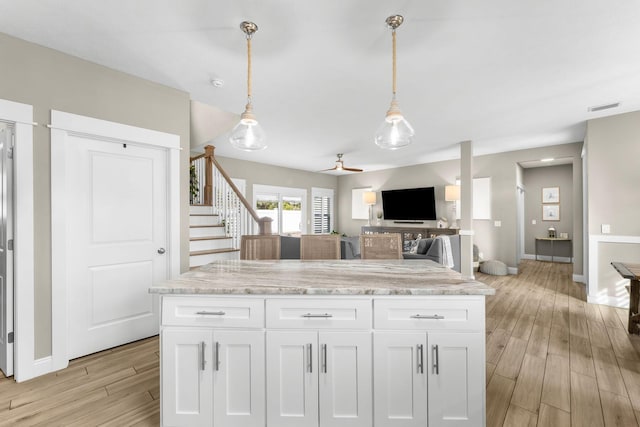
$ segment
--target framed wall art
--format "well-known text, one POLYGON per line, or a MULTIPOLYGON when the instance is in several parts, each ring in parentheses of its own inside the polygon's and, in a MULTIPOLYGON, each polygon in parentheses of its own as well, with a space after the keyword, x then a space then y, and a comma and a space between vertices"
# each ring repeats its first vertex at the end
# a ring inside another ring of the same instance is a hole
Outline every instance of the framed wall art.
POLYGON ((559 221, 560 219, 560 205, 556 204, 557 205, 543 205, 543 211, 542 220, 545 221, 559 221))
POLYGON ((559 187, 544 187, 546 188, 542 188, 542 202, 543 204, 550 203, 559 203, 560 201, 559 191, 559 187))

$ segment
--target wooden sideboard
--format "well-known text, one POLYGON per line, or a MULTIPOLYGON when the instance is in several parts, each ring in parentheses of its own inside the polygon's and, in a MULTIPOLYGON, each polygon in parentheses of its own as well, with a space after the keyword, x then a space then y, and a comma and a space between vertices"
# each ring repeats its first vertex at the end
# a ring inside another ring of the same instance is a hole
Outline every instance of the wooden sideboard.
POLYGON ((458 234, 458 229, 443 228, 423 227, 416 226, 414 227, 386 226, 362 226, 361 230, 361 234, 387 233, 400 233, 403 241, 403 251, 407 252, 410 248, 410 242, 420 237, 427 238, 442 234, 449 235, 453 235, 458 234))

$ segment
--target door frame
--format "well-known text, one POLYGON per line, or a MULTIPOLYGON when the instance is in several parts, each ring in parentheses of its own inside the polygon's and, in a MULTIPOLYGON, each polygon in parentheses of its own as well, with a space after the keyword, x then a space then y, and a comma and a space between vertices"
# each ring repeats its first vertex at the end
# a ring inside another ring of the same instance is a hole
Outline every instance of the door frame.
POLYGON ((68 223, 65 215, 67 191, 65 167, 66 147, 66 138, 70 135, 82 136, 113 143, 128 144, 165 149, 167 153, 167 222, 168 230, 167 234, 168 278, 177 277, 180 273, 180 176, 179 171, 180 149, 180 137, 176 135, 54 110, 51 110, 51 194, 52 290, 52 350, 50 370, 54 371, 67 367, 69 360, 67 350, 67 295, 66 266, 68 261, 65 236, 68 223))
POLYGON ((13 124, 15 137, 13 158, 14 188, 20 190, 14 192, 14 367, 14 380, 21 381, 34 377, 37 363, 34 354, 34 267, 34 213, 33 204, 34 200, 33 169, 33 126, 38 124, 33 122, 33 109, 31 105, 0 99, 0 120, 13 124))

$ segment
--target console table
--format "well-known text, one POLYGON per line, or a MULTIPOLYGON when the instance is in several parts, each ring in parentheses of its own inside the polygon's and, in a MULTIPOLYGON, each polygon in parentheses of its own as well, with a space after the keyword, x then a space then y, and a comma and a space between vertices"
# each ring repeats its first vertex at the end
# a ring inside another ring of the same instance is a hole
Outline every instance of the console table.
POLYGON ((459 229, 423 227, 406 227, 384 226, 364 226, 360 229, 362 234, 389 233, 397 233, 401 234, 403 245, 403 252, 407 252, 410 248, 411 241, 417 240, 419 234, 424 238, 428 238, 437 235, 453 235, 458 234, 459 229))
POLYGON ((629 291, 630 295, 628 325, 628 332, 632 334, 640 334, 640 313, 637 312, 640 311, 639 303, 640 301, 640 264, 633 264, 617 262, 612 262, 611 264, 622 277, 630 280, 630 284, 629 291))
MULTIPOLYGON (((555 243, 560 242, 568 242, 569 246, 569 253, 570 263, 574 262, 573 261, 573 251, 572 240, 567 238, 554 238, 547 237, 543 238, 535 238, 535 256, 536 262, 538 259, 538 247, 540 242, 550 242, 551 250, 551 262, 554 262, 555 248, 555 243)), ((539 255, 544 255, 543 253, 539 255)))

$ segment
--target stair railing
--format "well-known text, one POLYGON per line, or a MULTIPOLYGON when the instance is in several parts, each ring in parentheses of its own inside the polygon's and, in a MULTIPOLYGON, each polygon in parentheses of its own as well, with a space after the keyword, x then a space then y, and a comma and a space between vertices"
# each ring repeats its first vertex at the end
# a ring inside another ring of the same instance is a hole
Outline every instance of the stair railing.
POLYGON ((267 217, 260 218, 252 207, 214 156, 215 147, 207 145, 204 153, 191 158, 191 166, 194 170, 197 182, 197 191, 192 192, 191 205, 201 205, 212 206, 214 214, 219 215, 220 221, 225 227, 225 233, 232 238, 234 248, 240 248, 240 237, 244 234, 258 234, 265 235, 272 234, 271 229, 272 219, 267 217))

